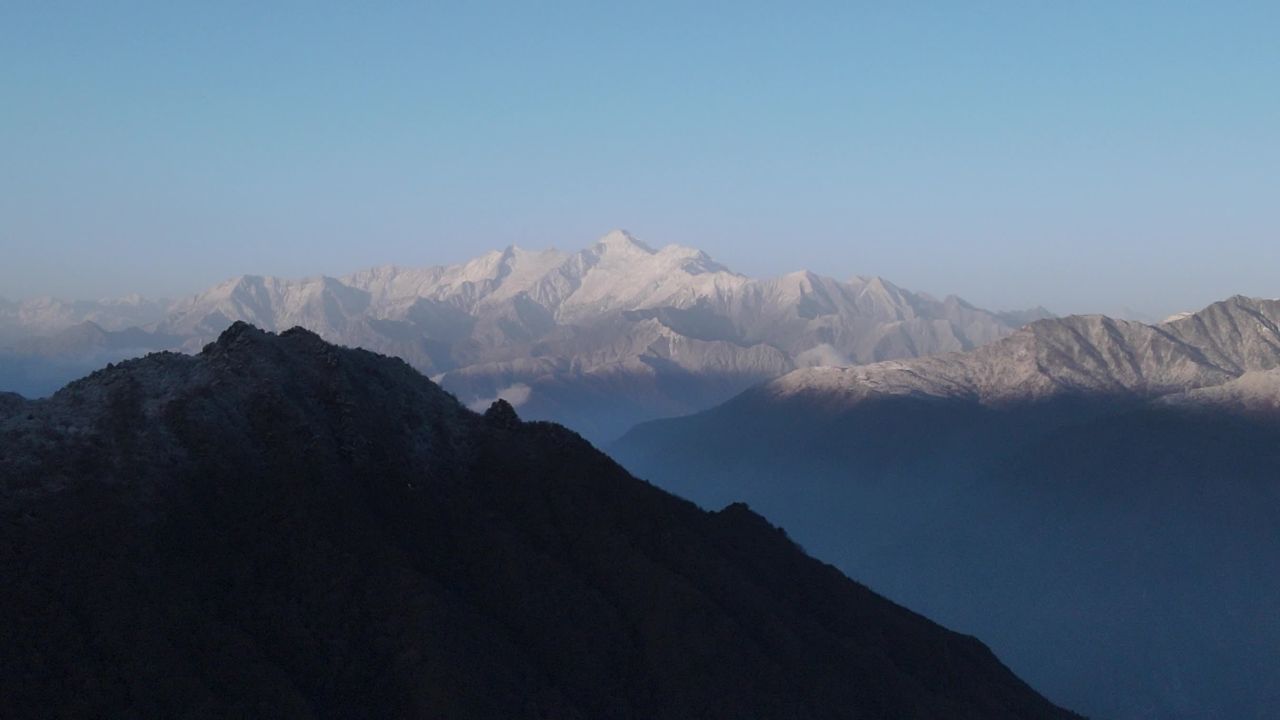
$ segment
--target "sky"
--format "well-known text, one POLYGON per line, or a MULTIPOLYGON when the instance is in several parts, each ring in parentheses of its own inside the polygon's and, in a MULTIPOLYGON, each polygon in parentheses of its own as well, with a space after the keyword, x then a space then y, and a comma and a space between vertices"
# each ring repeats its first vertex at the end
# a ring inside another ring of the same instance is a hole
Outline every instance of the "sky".
POLYGON ((1135 312, 1158 316, 1236 294, 1280 297, 1280 2, 1098 2, 564 3, 86 2, 6 0, 0 4, 0 296, 88 298, 128 294, 180 296, 242 273, 304 277, 386 264, 427 265, 457 262, 505 245, 575 249, 620 226, 654 247, 674 243, 697 246, 739 272, 764 277, 804 268, 835 276, 880 275, 902 286, 998 309, 1044 305, 1057 312, 1135 312))

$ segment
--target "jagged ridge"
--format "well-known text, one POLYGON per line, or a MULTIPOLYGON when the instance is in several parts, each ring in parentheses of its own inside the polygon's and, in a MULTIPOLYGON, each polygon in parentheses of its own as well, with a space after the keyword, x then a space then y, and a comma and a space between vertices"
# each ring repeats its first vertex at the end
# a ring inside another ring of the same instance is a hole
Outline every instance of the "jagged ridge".
POLYGON ((873 397, 900 396, 971 399, 990 404, 1043 400, 1064 395, 1123 395, 1150 398, 1220 385, 1250 372, 1264 372, 1280 366, 1280 301, 1238 296, 1213 304, 1203 310, 1154 326, 1095 315, 1039 320, 1004 339, 973 351, 845 368, 806 369, 792 372, 759 391, 777 396, 811 395, 824 397, 827 404, 851 404, 873 397))

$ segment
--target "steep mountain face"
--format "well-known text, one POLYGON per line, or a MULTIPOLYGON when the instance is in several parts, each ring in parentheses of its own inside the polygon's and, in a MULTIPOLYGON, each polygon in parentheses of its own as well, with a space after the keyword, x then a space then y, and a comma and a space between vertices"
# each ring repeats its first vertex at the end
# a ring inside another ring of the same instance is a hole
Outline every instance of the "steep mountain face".
POLYGON ((883 395, 970 399, 990 405, 1031 401, 1071 395, 1121 395, 1147 398, 1222 384, 1248 372, 1272 370, 1280 363, 1280 301, 1233 297, 1196 313, 1153 326, 1099 316, 1079 316, 1034 322, 1006 339, 972 352, 852 367, 801 370, 782 378, 760 391, 781 396, 801 394, 823 397, 823 402, 849 405, 883 395))
POLYGON ((1038 312, 997 316, 952 297, 942 301, 898 288, 876 277, 839 281, 803 271, 764 281, 737 275, 696 249, 674 246, 654 250, 622 231, 614 231, 580 253, 532 252, 513 247, 455 266, 418 269, 382 267, 343 277, 292 281, 252 275, 234 279, 174 304, 150 330, 179 340, 176 346, 193 353, 237 319, 275 331, 300 324, 335 342, 395 355, 435 378, 466 402, 479 407, 500 396, 518 404, 525 416, 563 421, 598 442, 615 439, 638 421, 708 408, 753 385, 804 366, 858 363, 970 349, 1001 338, 1038 312))
POLYGON ((300 328, 275 336, 238 323, 196 356, 160 353, 105 369, 40 402, 0 393, 0 607, 8 628, 0 650, 0 699, 7 717, 185 716, 543 718, 1069 718, 1013 676, 985 647, 893 604, 802 553, 784 534, 740 503, 711 514, 632 477, 576 435, 555 425, 522 422, 504 401, 477 416, 401 361, 332 346, 300 328))
POLYGON ((612 449, 635 474, 706 505, 741 499, 783 523, 805 547, 893 598, 989 642, 1013 669, 1058 702, 1105 718, 1263 718, 1273 715, 1280 684, 1280 581, 1274 572, 1280 553, 1280 302, 1236 297, 1154 327, 1095 316, 1040 321, 977 351, 856 367, 800 369, 705 413, 641 425, 612 449))

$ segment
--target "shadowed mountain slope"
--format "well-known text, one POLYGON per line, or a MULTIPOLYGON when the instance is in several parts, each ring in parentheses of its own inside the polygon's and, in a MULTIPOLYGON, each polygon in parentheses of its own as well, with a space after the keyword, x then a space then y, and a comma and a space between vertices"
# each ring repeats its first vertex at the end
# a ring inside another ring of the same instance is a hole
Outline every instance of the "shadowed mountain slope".
POLYGON ((805 547, 886 595, 989 642, 1011 667, 1053 699, 1093 715, 1121 720, 1156 718, 1259 720, 1272 716, 1280 691, 1280 528, 1280 393, 1275 369, 1280 363, 1280 302, 1236 297, 1156 327, 1095 316, 1044 320, 974 352, 853 367, 801 370, 755 388, 708 412, 639 426, 611 449, 637 475, 709 507, 742 499, 788 528, 805 547))
POLYGON ((1068 718, 1011 674, 983 645, 891 603, 802 552, 777 529, 741 504, 711 514, 634 478, 573 433, 555 425, 522 422, 505 402, 477 416, 400 360, 330 346, 310 332, 295 329, 276 336, 237 323, 197 356, 160 353, 94 373, 41 402, 0 394, 0 608, 8 627, 0 651, 0 701, 7 717, 136 716, 698 718, 1068 718))

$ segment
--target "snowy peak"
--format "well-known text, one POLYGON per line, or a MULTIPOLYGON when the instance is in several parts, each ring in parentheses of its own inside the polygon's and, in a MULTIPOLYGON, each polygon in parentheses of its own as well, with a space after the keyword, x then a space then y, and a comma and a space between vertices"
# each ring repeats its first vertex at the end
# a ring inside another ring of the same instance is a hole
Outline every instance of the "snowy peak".
MULTIPOLYGON (((425 369, 452 369, 480 363, 510 362, 531 352, 557 358, 558 363, 585 370, 595 358, 609 357, 611 362, 631 362, 608 348, 647 347, 637 339, 648 334, 641 322, 657 318, 669 332, 694 341, 729 343, 705 356, 708 368, 739 367, 763 361, 754 379, 770 376, 790 366, 870 361, 970 349, 1006 336, 1014 327, 998 317, 954 298, 943 302, 901 289, 880 277, 856 277, 848 283, 805 270, 762 281, 738 275, 695 248, 670 245, 655 250, 623 230, 614 230, 579 252, 531 251, 511 246, 458 265, 415 269, 390 266, 365 270, 346 277, 294 281, 248 276, 224 283, 178 306, 162 327, 166 331, 211 337, 235 319, 276 330, 299 324, 319 332, 325 339, 401 354, 425 369), (743 358, 726 361, 725 352, 738 352, 743 358), (423 343, 435 343, 427 361, 423 343)), ((692 360, 683 356, 676 365, 690 369, 692 360)))
POLYGON ((621 230, 611 232, 591 247, 577 254, 567 262, 561 273, 572 287, 555 310, 558 321, 573 323, 589 322, 593 319, 668 304, 687 305, 725 285, 737 285, 747 279, 732 273, 697 249, 671 245, 655 251, 621 230))
POLYGON ((707 273, 722 273, 736 275, 727 267, 715 261, 706 253, 698 249, 677 245, 668 245, 658 251, 658 255, 663 258, 665 262, 673 264, 686 273, 692 275, 707 273))
POLYGON ((359 317, 369 309, 370 294, 335 278, 323 276, 294 281, 268 276, 245 275, 227 281, 175 305, 167 318, 157 326, 160 332, 195 338, 189 345, 195 346, 216 335, 234 321, 248 322, 274 330, 295 325, 304 325, 331 336, 339 334, 352 318, 359 317))
POLYGON ((856 294, 859 303, 880 312, 894 314, 904 320, 915 317, 913 299, 897 287, 877 276, 864 279, 856 294))
POLYGON ((627 231, 622 229, 615 229, 603 236, 594 244, 593 248, 602 253, 624 253, 634 255, 653 255, 656 251, 637 239, 627 231))

